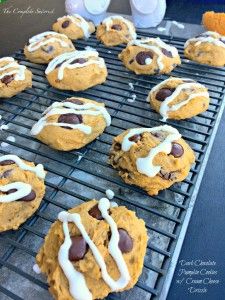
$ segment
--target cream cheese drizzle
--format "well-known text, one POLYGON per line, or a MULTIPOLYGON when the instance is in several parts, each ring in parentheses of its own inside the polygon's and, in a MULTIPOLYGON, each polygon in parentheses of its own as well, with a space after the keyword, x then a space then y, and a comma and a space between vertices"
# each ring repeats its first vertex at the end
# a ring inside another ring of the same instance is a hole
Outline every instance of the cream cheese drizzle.
POLYGON ((3 62, 9 62, 4 65, 5 66, 0 67, 0 80, 6 76, 15 75, 14 80, 17 81, 24 80, 25 78, 25 73, 26 67, 22 65, 18 64, 18 63, 14 58, 10 57, 4 57, 0 59, 0 63, 3 62), (11 70, 9 72, 9 69, 13 69, 11 70))
POLYGON ((63 19, 68 19, 77 26, 82 29, 84 36, 86 39, 90 37, 90 31, 89 24, 84 18, 77 14, 73 14, 73 15, 70 16, 70 15, 65 16, 57 19, 59 20, 57 21, 65 20, 63 19))
POLYGON ((225 48, 225 44, 224 44, 225 40, 225 36, 223 36, 215 32, 210 31, 206 31, 208 32, 203 33, 203 35, 195 38, 190 38, 192 39, 187 40, 184 46, 185 48, 191 43, 195 43, 196 46, 200 45, 202 43, 211 43, 217 46, 225 48), (224 42, 223 42, 219 40, 221 38, 223 41, 224 39, 224 42), (211 35, 209 36, 204 36, 204 33, 206 35, 211 35))
POLYGON ((0 203, 9 203, 20 199, 30 194, 32 190, 31 185, 26 183, 20 182, 15 182, 2 186, 0 186, 0 191, 3 192, 7 192, 12 189, 16 189, 17 191, 14 192, 7 195, 0 195, 0 203))

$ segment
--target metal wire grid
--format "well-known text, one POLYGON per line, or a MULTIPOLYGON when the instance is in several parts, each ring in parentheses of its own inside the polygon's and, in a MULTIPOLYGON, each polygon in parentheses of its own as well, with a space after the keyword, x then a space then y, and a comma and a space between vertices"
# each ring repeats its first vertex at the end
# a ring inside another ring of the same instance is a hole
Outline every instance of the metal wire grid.
MULTIPOLYGON (((160 296, 175 248, 187 211, 203 161, 209 158, 205 154, 220 110, 224 93, 225 70, 196 64, 183 59, 183 63, 173 71, 172 75, 192 78, 208 86, 211 97, 211 102, 208 111, 187 121, 169 121, 168 123, 176 127, 196 152, 196 161, 187 179, 154 197, 150 197, 143 191, 133 186, 129 186, 125 184, 107 162, 109 151, 113 137, 126 129, 140 126, 150 127, 162 124, 159 115, 152 110, 146 100, 147 94, 153 86, 166 78, 166 76, 137 76, 124 68, 117 57, 123 47, 106 48, 92 37, 87 41, 80 41, 75 43, 77 49, 83 49, 87 45, 97 49, 107 64, 109 75, 106 83, 86 91, 77 93, 60 91, 50 87, 44 75, 45 66, 30 63, 25 58, 22 51, 15 52, 14 57, 23 64, 29 67, 33 74, 33 88, 3 102, 0 106, 0 111, 3 123, 8 125, 9 129, 1 133, 0 142, 4 141, 9 134, 16 138, 15 142, 8 141, 8 148, 0 147, 0 154, 14 153, 25 159, 44 164, 48 174, 46 180, 47 192, 38 211, 24 224, 16 232, 7 232, 0 235, 0 249, 2 254, 0 258, 0 299, 51 299, 45 279, 42 275, 35 274, 32 269, 36 254, 50 226, 57 216, 58 212, 94 198, 98 199, 103 196, 107 188, 114 189, 118 203, 136 211, 139 217, 144 218, 150 236, 142 275, 134 288, 130 291, 109 296, 107 299, 156 299, 160 296), (75 95, 100 101, 104 101, 112 117, 112 125, 106 129, 103 135, 83 149, 66 153, 55 151, 40 143, 29 135, 31 127, 40 117, 43 110, 53 102, 75 95), (130 102, 133 93, 137 96, 135 102, 130 102), (131 90, 129 83, 133 84, 135 90, 131 90)), ((177 47, 182 57, 184 39, 160 36, 167 42, 177 47)), ((145 32, 141 32, 142 36, 155 36, 145 32)))

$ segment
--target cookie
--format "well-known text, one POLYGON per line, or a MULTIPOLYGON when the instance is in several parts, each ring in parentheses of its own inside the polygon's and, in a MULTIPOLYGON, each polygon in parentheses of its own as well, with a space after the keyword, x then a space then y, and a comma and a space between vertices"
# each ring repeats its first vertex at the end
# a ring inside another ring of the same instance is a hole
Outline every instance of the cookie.
POLYGON ((84 38, 87 39, 89 38, 91 34, 95 32, 95 25, 90 21, 86 21, 84 18, 77 14, 73 14, 75 15, 69 15, 58 18, 56 22, 53 25, 53 30, 60 33, 64 34, 69 38, 73 40, 82 39, 84 38))
POLYGON ((119 57, 122 61, 126 67, 128 69, 134 72, 138 75, 139 74, 153 75, 154 74, 166 74, 171 72, 176 66, 181 64, 181 61, 178 52, 176 48, 165 43, 159 38, 146 38, 139 40, 134 40, 128 43, 127 47, 119 54, 119 57))
POLYGON ((31 216, 38 208, 45 193, 45 186, 44 184, 45 172, 42 165, 40 164, 36 166, 32 163, 21 159, 15 155, 6 155, 0 157, 0 232, 12 229, 15 230, 31 216))
POLYGON ((76 49, 75 48, 72 42, 66 35, 57 33, 52 31, 48 31, 37 35, 29 39, 29 43, 25 46, 24 51, 24 53, 27 59, 32 62, 37 63, 43 64, 47 64, 54 58, 61 54, 74 51, 76 49))
POLYGON ((135 284, 142 271, 144 258, 147 244, 147 233, 144 221, 137 218, 134 212, 122 206, 118 207, 111 207, 108 199, 102 198, 99 202, 95 200, 90 201, 80 205, 68 211, 59 213, 57 221, 52 225, 50 230, 46 237, 43 245, 36 258, 38 264, 42 272, 46 274, 50 288, 49 289, 55 299, 62 300, 89 300, 102 299, 112 292, 120 292, 132 288, 135 284))
POLYGON ((58 89, 65 90, 82 91, 94 86, 105 82, 107 75, 107 69, 103 58, 100 58, 98 52, 93 50, 85 50, 83 51, 75 51, 70 53, 66 53, 59 56, 50 62, 45 72, 47 78, 50 84, 54 87, 58 89))
POLYGON ((99 103, 92 100, 77 97, 68 99, 63 102, 55 102, 44 112, 43 117, 32 127, 31 134, 44 143, 57 150, 68 151, 81 148, 95 139, 102 134, 106 126, 111 125, 111 117, 105 108, 103 103, 99 103))
POLYGON ((180 78, 170 77, 154 87, 150 92, 147 100, 150 102, 152 108, 158 112, 162 117, 164 122, 168 119, 185 119, 190 118, 199 114, 207 110, 209 105, 209 94, 207 88, 203 85, 191 79, 187 78, 180 78))
POLYGON ((27 66, 20 65, 14 58, 10 57, 4 57, 0 59, 0 98, 10 98, 28 88, 32 87, 32 73, 25 67, 27 66))
POLYGON ((190 147, 181 137, 178 131, 174 128, 165 124, 164 126, 149 128, 139 128, 127 130, 118 136, 114 138, 113 144, 111 149, 109 161, 113 167, 119 171, 119 174, 126 183, 138 186, 146 191, 150 195, 157 195, 159 191, 168 188, 175 183, 183 181, 187 177, 191 167, 195 160, 195 156, 193 151, 190 147))
POLYGON ((223 36, 218 33, 210 31, 206 32, 205 32, 194 38, 192 38, 186 41, 184 48, 184 53, 187 58, 202 64, 205 64, 218 67, 223 67, 225 64, 225 36, 223 36))
POLYGON ((99 40, 105 45, 109 47, 112 46, 116 46, 122 44, 126 44, 130 41, 134 39, 136 39, 136 32, 133 23, 121 16, 110 16, 103 20, 103 22, 97 27, 96 36, 98 40, 99 40))

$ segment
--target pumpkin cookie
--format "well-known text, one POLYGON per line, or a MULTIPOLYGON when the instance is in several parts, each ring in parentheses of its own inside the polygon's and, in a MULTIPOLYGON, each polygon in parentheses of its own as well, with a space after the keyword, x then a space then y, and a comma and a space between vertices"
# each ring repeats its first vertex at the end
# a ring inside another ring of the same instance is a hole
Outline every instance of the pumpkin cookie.
POLYGON ((27 66, 20 65, 14 58, 10 57, 4 57, 0 59, 0 98, 10 98, 28 88, 32 87, 32 73, 25 67, 27 66))
POLYGON ((171 72, 176 66, 181 64, 181 61, 178 52, 176 48, 165 43, 159 38, 145 38, 147 39, 135 40, 131 41, 123 51, 119 55, 119 57, 123 62, 126 68, 138 74, 154 75, 155 74, 166 74, 171 72))
POLYGON ((221 35, 215 32, 208 31, 194 38, 189 39, 185 44, 184 53, 187 58, 202 64, 205 64, 219 67, 223 67, 225 64, 225 36, 221 36, 221 35))
POLYGON ((104 104, 96 102, 92 100, 77 97, 68 99, 63 102, 55 102, 44 112, 44 116, 34 125, 31 131, 31 134, 44 143, 57 150, 68 151, 81 148, 95 139, 102 134, 106 126, 109 126, 111 122, 111 118, 104 106, 104 104))
POLYGON ((35 63, 48 64, 52 59, 61 54, 73 51, 75 50, 75 48, 72 42, 66 35, 57 33, 52 31, 49 31, 42 33, 35 36, 29 39, 29 43, 25 46, 24 51, 26 58, 30 61, 35 63))
POLYGON ((59 56, 52 60, 49 64, 45 72, 48 80, 50 84, 54 87, 59 89, 66 90, 81 91, 102 83, 105 82, 107 75, 107 71, 104 59, 99 57, 98 51, 88 50, 83 51, 75 51, 70 53, 66 53, 59 56))
POLYGON ((172 77, 157 85, 151 90, 149 94, 148 99, 153 109, 160 113, 164 121, 168 119, 183 119, 190 118, 199 114, 207 110, 209 105, 209 94, 206 87, 189 78, 178 78, 172 77))
POLYGON ((195 156, 193 151, 190 147, 181 137, 178 131, 174 128, 170 126, 165 125, 163 126, 148 128, 139 128, 127 130, 118 136, 114 138, 113 144, 110 154, 110 162, 113 167, 118 170, 120 175, 126 183, 138 186, 146 191, 150 195, 157 195, 159 191, 167 188, 177 182, 181 182, 187 177, 191 167, 195 160, 195 156))
POLYGON ((225 20, 225 13, 217 13, 213 11, 208 11, 204 13, 202 18, 202 22, 205 28, 210 31, 215 31, 221 34, 221 35, 225 35, 225 26, 224 28, 225 20))
POLYGON ((102 198, 99 202, 95 200, 90 201, 80 205, 70 210, 59 213, 58 219, 52 226, 45 239, 45 241, 36 258, 38 264, 42 272, 46 274, 50 288, 49 289, 55 299, 60 300, 78 300, 82 299, 89 300, 102 299, 112 292, 119 292, 130 289, 135 285, 142 271, 144 258, 148 239, 144 221, 137 218, 134 212, 122 206, 118 207, 111 207, 108 199, 102 198))
POLYGON ((57 32, 65 34, 67 37, 73 40, 82 39, 84 38, 87 39, 89 38, 91 34, 95 32, 95 27, 93 23, 89 21, 86 21, 84 18, 77 14, 73 14, 75 15, 69 15, 58 18, 56 22, 53 25, 53 30, 57 32))
POLYGON ((136 39, 136 32, 133 23, 121 16, 110 16, 103 20, 103 21, 97 28, 96 36, 104 45, 109 46, 116 46, 122 44, 126 44, 130 41, 134 39, 136 39))
POLYGON ((40 164, 36 166, 32 163, 21 159, 15 155, 6 155, 0 157, 0 232, 11 229, 15 230, 23 223, 38 209, 45 192, 45 186, 44 184, 45 172, 42 165, 40 164))

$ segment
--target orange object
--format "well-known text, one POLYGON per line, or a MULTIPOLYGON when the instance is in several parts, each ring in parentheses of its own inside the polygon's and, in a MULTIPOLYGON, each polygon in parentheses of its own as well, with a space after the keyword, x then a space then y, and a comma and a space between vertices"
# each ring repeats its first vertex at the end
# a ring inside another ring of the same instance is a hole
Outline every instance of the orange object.
POLYGON ((203 14, 202 21, 203 24, 206 29, 211 31, 215 31, 221 34, 221 35, 225 35, 225 13, 217 13, 213 11, 208 11, 203 14))

